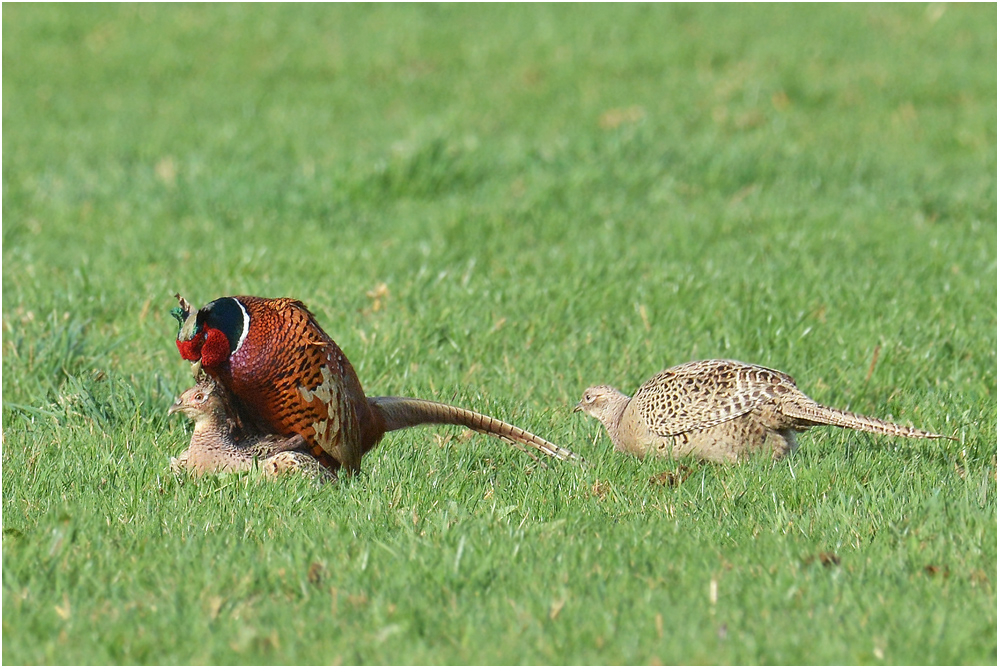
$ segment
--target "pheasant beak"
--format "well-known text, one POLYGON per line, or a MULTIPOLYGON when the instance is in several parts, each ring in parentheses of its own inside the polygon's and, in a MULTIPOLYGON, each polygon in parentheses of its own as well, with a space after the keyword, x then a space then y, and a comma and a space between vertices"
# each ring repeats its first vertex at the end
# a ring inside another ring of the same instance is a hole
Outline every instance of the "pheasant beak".
POLYGON ((577 403, 571 412, 575 413, 583 411, 583 403, 582 401, 578 403, 577 403))
POLYGON ((173 414, 181 410, 182 405, 179 397, 170 407, 167 412, 168 416, 173 414))

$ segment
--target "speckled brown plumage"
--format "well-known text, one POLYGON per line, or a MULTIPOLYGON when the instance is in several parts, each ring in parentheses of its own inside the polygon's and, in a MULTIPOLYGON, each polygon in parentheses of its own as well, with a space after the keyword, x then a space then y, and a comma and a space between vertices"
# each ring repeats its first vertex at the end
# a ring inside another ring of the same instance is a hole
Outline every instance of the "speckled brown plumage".
POLYGON ((337 481, 337 475, 320 463, 318 459, 303 451, 288 451, 273 455, 260 463, 261 470, 265 476, 278 476, 288 473, 295 472, 322 481, 337 481))
POLYGON ((706 360, 684 364, 662 371, 641 386, 632 399, 610 386, 595 386, 587 389, 576 408, 598 418, 605 427, 616 449, 641 457, 648 455, 671 456, 691 455, 709 461, 734 462, 759 451, 770 452, 776 460, 797 448, 795 434, 814 426, 828 425, 888 435, 924 438, 944 438, 938 434, 820 405, 799 390, 790 376, 780 371, 731 360, 706 360))
POLYGON ((301 470, 312 475, 332 479, 333 474, 309 454, 296 450, 306 448, 305 440, 299 434, 288 437, 260 434, 244 428, 230 412, 226 394, 210 378, 204 378, 181 395, 167 413, 181 412, 195 423, 189 447, 177 457, 171 459, 171 469, 175 471, 185 470, 195 474, 248 471, 258 464, 265 475, 274 475, 293 470, 301 470))
POLYGON ((573 453, 518 428, 475 412, 410 398, 367 398, 352 366, 336 343, 326 334, 303 303, 289 298, 270 299, 248 296, 219 298, 195 313, 182 297, 177 315, 182 324, 178 337, 178 348, 185 359, 200 362, 203 369, 226 389, 238 414, 259 432, 302 435, 313 454, 334 470, 343 467, 349 474, 358 471, 362 456, 377 445, 385 432, 428 423, 456 424, 532 448, 561 459, 576 459, 573 453))

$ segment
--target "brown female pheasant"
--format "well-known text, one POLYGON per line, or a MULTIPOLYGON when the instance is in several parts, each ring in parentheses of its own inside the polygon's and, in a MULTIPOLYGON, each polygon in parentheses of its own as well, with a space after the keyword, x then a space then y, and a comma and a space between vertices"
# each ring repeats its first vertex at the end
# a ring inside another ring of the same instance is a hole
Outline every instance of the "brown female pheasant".
POLYGON ((168 414, 181 412, 194 421, 195 425, 189 446, 176 458, 171 458, 171 469, 176 472, 184 470, 196 475, 211 473, 247 471, 258 465, 265 476, 271 476, 295 470, 326 480, 335 480, 335 475, 310 454, 298 450, 306 447, 305 441, 299 434, 288 437, 253 433, 240 426, 231 414, 224 391, 209 377, 202 375, 196 386, 186 390, 168 410, 168 414))
POLYGON ((362 456, 377 445, 386 432, 429 423, 455 424, 498 437, 520 447, 529 446, 561 460, 580 459, 574 453, 514 426, 475 412, 435 402, 403 397, 366 397, 353 367, 336 343, 326 334, 303 303, 286 297, 273 299, 248 296, 221 297, 194 312, 187 301, 177 295, 181 306, 172 311, 181 324, 176 343, 183 359, 197 363, 228 392, 238 416, 259 432, 303 436, 312 454, 333 470, 343 467, 349 474, 359 470, 362 456))
POLYGON ((881 434, 935 439, 948 437, 821 405, 802 393, 788 374, 760 366, 729 360, 706 360, 687 363, 664 370, 642 385, 631 399, 611 386, 596 386, 587 389, 574 411, 583 411, 597 418, 605 427, 616 449, 640 457, 655 455, 664 457, 692 455, 704 461, 735 462, 755 452, 769 451, 776 460, 797 448, 795 434, 814 426, 829 425, 881 434))

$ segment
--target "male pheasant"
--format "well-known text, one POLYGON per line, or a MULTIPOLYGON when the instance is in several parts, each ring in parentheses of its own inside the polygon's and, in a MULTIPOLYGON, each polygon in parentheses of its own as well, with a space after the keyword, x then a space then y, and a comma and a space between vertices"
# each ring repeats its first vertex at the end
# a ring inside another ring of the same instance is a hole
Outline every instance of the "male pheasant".
POLYGON ((888 435, 935 439, 948 437, 821 405, 808 397, 797 388, 792 377, 782 372, 755 365, 729 360, 706 360, 687 363, 660 372, 641 386, 632 398, 609 386, 595 386, 587 389, 573 411, 583 411, 597 418, 605 427, 616 449, 642 458, 649 454, 665 457, 691 455, 703 460, 722 462, 735 462, 759 451, 770 451, 775 460, 797 449, 795 434, 814 426, 829 425, 888 435))
POLYGON ((353 367, 337 344, 326 334, 303 303, 293 299, 244 296, 224 297, 215 300, 195 312, 187 301, 177 295, 181 306, 172 311, 181 324, 176 343, 183 358, 196 363, 227 390, 237 414, 260 432, 303 436, 312 454, 333 470, 341 468, 352 474, 359 470, 362 456, 376 446, 386 432, 429 423, 455 424, 498 437, 519 447, 528 446, 561 460, 580 459, 574 453, 514 426, 482 414, 436 402, 402 397, 366 397, 353 367))
POLYGON ((185 390, 168 411, 168 415, 179 411, 196 423, 189 446, 177 458, 171 458, 171 470, 176 471, 186 470, 194 474, 247 471, 258 465, 265 475, 276 475, 287 471, 296 470, 327 480, 335 479, 335 475, 309 454, 301 451, 307 444, 299 434, 288 437, 257 434, 241 426, 231 414, 225 392, 209 377, 202 375, 196 386, 185 390))

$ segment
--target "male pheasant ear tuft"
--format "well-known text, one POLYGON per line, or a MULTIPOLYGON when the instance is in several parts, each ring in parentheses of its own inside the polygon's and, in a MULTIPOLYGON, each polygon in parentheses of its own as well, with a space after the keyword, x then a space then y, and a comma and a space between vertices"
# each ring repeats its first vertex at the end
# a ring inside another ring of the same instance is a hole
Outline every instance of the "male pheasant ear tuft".
POLYGON ((179 306, 171 309, 170 313, 178 322, 180 326, 183 326, 185 320, 190 313, 190 304, 179 293, 175 293, 174 297, 179 300, 179 306))
POLYGON ((171 314, 179 321, 179 330, 177 336, 178 342, 193 340, 198 333, 198 314, 192 310, 190 303, 184 298, 178 294, 175 295, 179 302, 179 306, 172 309, 171 314))

